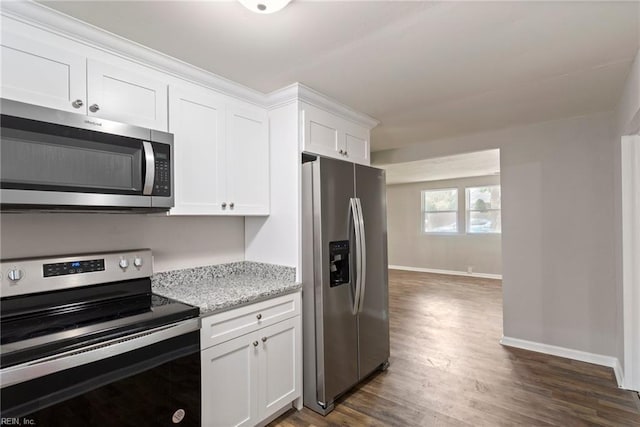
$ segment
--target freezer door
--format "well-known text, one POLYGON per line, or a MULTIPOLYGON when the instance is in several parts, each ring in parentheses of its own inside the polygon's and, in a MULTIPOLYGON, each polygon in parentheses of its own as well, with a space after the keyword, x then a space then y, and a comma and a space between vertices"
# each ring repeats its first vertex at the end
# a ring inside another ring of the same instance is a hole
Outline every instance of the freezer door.
POLYGON ((314 252, 316 329, 318 400, 327 404, 332 402, 334 398, 358 382, 358 357, 357 318, 352 312, 355 302, 355 273, 352 261, 348 282, 332 285, 330 271, 333 259, 330 255, 331 242, 353 241, 351 230, 353 226, 350 217, 350 201, 354 193, 354 173, 353 164, 331 159, 319 158, 313 165, 314 252))
POLYGON ((360 165, 355 165, 355 185, 356 197, 360 199, 365 235, 366 252, 364 281, 362 288, 364 295, 360 312, 358 316, 359 364, 359 378, 362 379, 388 360, 389 356, 388 281, 387 238, 386 215, 386 186, 384 170, 360 165))

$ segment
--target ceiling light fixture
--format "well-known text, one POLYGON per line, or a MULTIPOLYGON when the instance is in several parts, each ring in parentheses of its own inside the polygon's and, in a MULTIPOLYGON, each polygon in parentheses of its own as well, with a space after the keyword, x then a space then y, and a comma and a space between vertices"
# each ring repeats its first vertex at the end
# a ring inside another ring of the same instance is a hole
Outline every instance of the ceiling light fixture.
POLYGON ((264 14, 274 13, 282 9, 288 5, 292 0, 237 0, 245 7, 253 12, 264 14))

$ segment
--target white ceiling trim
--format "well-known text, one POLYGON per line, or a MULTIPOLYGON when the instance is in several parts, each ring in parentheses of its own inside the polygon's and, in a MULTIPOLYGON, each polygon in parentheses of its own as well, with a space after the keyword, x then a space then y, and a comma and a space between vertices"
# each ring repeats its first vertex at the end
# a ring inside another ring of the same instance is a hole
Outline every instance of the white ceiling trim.
POLYGON ((296 100, 303 101, 316 107, 336 113, 354 122, 365 126, 370 130, 381 122, 365 114, 359 112, 301 83, 295 83, 284 88, 272 92, 266 95, 266 107, 273 110, 296 100))
POLYGON ((13 2, 3 2, 1 14, 31 25, 118 56, 137 63, 194 83, 207 87, 250 102, 260 106, 272 109, 296 100, 301 100, 315 106, 341 115, 348 119, 371 129, 379 124, 378 120, 357 111, 303 84, 295 83, 277 91, 265 94, 152 49, 37 3, 17 1, 13 2))
POLYGON ((421 160, 379 166, 386 170, 386 184, 404 184, 408 183, 438 181, 472 177, 491 176, 500 175, 500 149, 492 149, 448 156, 429 158, 421 160))

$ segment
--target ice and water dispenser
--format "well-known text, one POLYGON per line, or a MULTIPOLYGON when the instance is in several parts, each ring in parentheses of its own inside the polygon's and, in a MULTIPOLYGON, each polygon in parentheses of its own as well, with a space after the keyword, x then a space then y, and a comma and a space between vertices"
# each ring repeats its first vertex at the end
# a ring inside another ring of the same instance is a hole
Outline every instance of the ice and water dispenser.
POLYGON ((350 275, 349 252, 350 252, 348 239, 341 241, 335 241, 329 242, 330 282, 330 287, 338 286, 342 284, 349 283, 350 275))

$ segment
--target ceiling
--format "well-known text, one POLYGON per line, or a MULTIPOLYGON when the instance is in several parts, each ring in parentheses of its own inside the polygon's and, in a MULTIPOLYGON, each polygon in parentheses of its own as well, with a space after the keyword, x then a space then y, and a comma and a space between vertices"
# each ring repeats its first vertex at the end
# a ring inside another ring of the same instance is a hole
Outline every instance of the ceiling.
POLYGON ((613 109, 620 97, 624 81, 640 44, 638 29, 640 2, 595 2, 500 2, 354 1, 348 2, 295 0, 282 11, 272 15, 253 14, 235 1, 44 1, 45 5, 257 90, 267 93, 298 81, 378 119, 382 123, 372 132, 372 150, 395 148, 441 138, 613 109))
POLYGON ((428 159, 410 162, 379 166, 386 170, 386 184, 399 184, 417 182, 431 181, 481 176, 496 175, 500 174, 500 155, 497 149, 462 154, 428 159))

